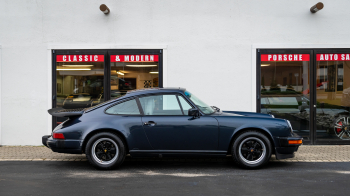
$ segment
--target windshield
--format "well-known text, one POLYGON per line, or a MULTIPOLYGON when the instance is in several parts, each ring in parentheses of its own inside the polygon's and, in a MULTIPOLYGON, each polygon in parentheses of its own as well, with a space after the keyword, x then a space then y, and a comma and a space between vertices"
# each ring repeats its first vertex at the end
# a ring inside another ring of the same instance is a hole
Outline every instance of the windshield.
POLYGON ((191 93, 187 91, 185 91, 185 94, 202 112, 206 114, 210 114, 214 113, 214 109, 202 101, 194 95, 191 93))

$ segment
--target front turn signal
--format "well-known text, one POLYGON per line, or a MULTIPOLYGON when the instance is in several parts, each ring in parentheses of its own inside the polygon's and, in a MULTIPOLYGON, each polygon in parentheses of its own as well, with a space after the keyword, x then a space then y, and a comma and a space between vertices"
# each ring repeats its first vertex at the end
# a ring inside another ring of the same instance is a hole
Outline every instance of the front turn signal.
POLYGON ((288 144, 302 144, 302 140, 290 140, 289 139, 288 144))
POLYGON ((56 139, 65 139, 64 135, 61 133, 53 133, 53 138, 56 139))

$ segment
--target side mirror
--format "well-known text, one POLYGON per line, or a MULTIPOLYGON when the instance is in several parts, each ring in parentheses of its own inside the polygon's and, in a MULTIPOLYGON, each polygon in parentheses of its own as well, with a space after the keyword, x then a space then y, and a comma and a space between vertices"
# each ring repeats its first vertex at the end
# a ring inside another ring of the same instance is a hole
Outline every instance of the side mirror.
POLYGON ((188 116, 191 116, 198 117, 200 114, 198 110, 199 109, 193 108, 191 109, 189 109, 188 112, 188 116))

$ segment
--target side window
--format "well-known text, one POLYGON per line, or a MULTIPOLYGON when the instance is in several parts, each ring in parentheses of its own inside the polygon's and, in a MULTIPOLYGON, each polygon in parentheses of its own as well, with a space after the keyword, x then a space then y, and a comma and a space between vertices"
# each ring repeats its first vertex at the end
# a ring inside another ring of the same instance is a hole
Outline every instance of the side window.
POLYGON ((150 96, 139 98, 142 108, 144 112, 144 115, 183 115, 181 109, 177 100, 176 95, 157 95, 153 96, 150 96))
POLYGON ((133 100, 126 101, 118 104, 106 110, 106 113, 110 114, 133 115, 140 115, 140 112, 137 103, 135 99, 131 99, 133 100))
POLYGON ((186 115, 188 114, 188 110, 192 108, 192 107, 182 96, 178 96, 179 100, 183 110, 184 114, 186 115))

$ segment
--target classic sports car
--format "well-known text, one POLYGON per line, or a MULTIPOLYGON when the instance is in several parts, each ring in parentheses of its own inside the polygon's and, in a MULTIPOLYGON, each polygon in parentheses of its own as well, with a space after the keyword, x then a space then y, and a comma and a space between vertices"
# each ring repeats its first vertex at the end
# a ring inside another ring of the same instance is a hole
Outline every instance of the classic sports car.
POLYGON ((121 165, 128 153, 132 157, 168 157, 191 156, 224 157, 231 154, 235 162, 239 165, 246 168, 259 168, 269 161, 271 154, 275 154, 278 159, 292 158, 302 142, 302 138, 294 133, 288 120, 274 118, 274 116, 267 114, 228 111, 224 112, 216 107, 207 105, 191 93, 182 88, 154 88, 131 91, 119 98, 102 103, 93 107, 82 109, 67 109, 57 108, 49 110, 50 115, 61 117, 69 117, 69 119, 55 128, 51 135, 43 136, 41 142, 55 152, 80 154, 85 153, 89 162, 96 167, 102 169, 111 169, 121 165))

